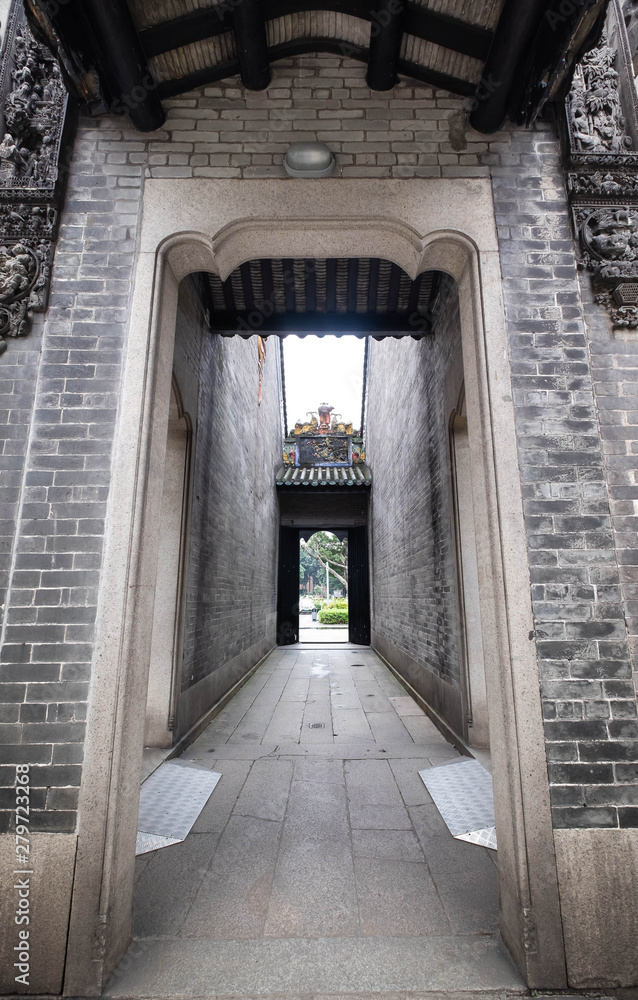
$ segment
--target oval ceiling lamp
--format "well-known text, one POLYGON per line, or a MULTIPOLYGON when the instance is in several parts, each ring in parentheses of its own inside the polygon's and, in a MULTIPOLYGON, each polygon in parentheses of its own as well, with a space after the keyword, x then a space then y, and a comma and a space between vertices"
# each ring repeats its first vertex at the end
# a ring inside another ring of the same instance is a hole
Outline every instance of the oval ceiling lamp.
POLYGON ((330 176, 334 171, 336 164, 335 158, 332 152, 324 143, 317 141, 299 141, 291 144, 286 154, 283 163, 288 176, 307 178, 317 178, 330 176))

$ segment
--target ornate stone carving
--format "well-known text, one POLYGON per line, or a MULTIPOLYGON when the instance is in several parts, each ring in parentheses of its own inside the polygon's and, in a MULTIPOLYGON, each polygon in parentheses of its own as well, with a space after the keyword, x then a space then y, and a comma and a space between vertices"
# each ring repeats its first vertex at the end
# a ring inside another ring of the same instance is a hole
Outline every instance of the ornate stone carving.
POLYGON ((50 241, 43 240, 36 243, 24 241, 7 242, 0 246, 0 336, 20 337, 29 333, 30 313, 44 310, 47 302, 53 245, 50 241))
POLYGON ((0 187, 7 188, 53 189, 57 178, 57 168, 67 97, 56 60, 44 46, 35 41, 27 25, 18 21, 18 11, 14 10, 13 19, 12 46, 6 50, 8 55, 0 72, 0 94, 6 93, 3 109, 4 113, 3 138, 0 144, 0 187))
POLYGON ((25 337, 30 330, 32 314, 46 308, 61 189, 59 162, 64 138, 68 99, 56 60, 48 49, 36 41, 26 23, 21 3, 14 0, 7 28, 3 62, 0 71, 0 268, 0 355, 7 348, 6 337, 25 337))
POLYGON ((58 214, 55 208, 51 205, 35 203, 0 202, 0 233, 7 236, 22 237, 32 237, 38 239, 53 239, 56 231, 58 214))
POLYGON ((618 304, 615 297, 615 293, 609 288, 605 288, 594 295, 594 301, 598 304, 605 307, 609 312, 614 328, 634 329, 638 329, 638 306, 634 305, 618 304))
POLYGON ((597 170, 592 173, 582 172, 568 174, 568 189, 572 195, 585 195, 590 197, 609 197, 613 198, 638 196, 638 172, 633 172, 628 169, 615 169, 608 170, 597 170))
POLYGON ((614 67, 616 56, 607 43, 607 36, 604 32, 600 44, 585 55, 575 72, 571 91, 567 100, 567 109, 572 147, 575 151, 590 153, 606 152, 617 153, 626 151, 632 143, 625 130, 625 120, 622 113, 618 88, 618 74, 614 67))
POLYGON ((572 89, 565 103, 569 146, 567 184, 579 250, 579 267, 591 273, 595 302, 606 307, 615 328, 638 328, 638 306, 617 293, 625 284, 638 281, 638 154, 629 151, 631 143, 622 111, 616 63, 623 54, 612 51, 605 32, 598 46, 585 56, 575 71, 572 89))
POLYGON ((590 211, 586 208, 577 210, 583 253, 581 265, 591 270, 597 279, 615 279, 638 280, 638 207, 623 207, 603 207, 590 211))
POLYGON ((297 461, 299 465, 350 465, 350 440, 348 436, 311 435, 300 437, 297 450, 297 461))

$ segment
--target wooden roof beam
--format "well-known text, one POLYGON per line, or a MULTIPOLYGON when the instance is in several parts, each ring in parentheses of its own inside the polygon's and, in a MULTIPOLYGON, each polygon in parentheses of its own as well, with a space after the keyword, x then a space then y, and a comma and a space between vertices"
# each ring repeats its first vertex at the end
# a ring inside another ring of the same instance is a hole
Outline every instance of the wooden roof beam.
POLYGON ((371 15, 371 21, 368 68, 365 80, 371 89, 377 91, 388 91, 394 87, 398 78, 397 70, 403 35, 403 29, 405 18, 405 8, 402 0, 380 0, 371 15))
POLYGON ((506 0, 504 5, 481 79, 478 84, 473 108, 470 115, 470 124, 479 132, 490 133, 498 130, 506 118, 512 89, 515 84, 520 64, 533 40, 541 20, 547 9, 548 0, 506 0))
POLYGON ((557 0, 506 0, 494 37, 481 79, 476 90, 474 105, 470 115, 470 124, 479 132, 490 133, 499 129, 507 116, 516 121, 528 124, 535 119, 546 102, 555 98, 570 76, 574 64, 586 49, 595 43, 600 34, 607 0, 557 0))
POLYGON ((66 3, 49 3, 44 0, 29 0, 26 8, 30 23, 60 56, 61 68, 71 86, 88 104, 93 113, 127 113, 135 129, 145 132, 156 131, 166 119, 148 63, 125 0, 70 0, 66 3), (94 82, 97 74, 99 86, 94 82))
POLYGON ((234 6, 232 18, 236 49, 242 84, 249 90, 260 91, 267 88, 271 79, 271 73, 268 55, 266 29, 261 0, 240 0, 234 6))
MULTIPOLYGON (((414 0, 402 0, 405 12, 404 31, 442 46, 480 60, 487 58, 493 36, 489 30, 428 9, 414 0)), ((148 58, 232 30, 232 7, 228 2, 196 9, 178 17, 140 30, 140 37, 148 58)), ((346 13, 365 20, 373 20, 375 7, 371 12, 368 0, 264 0, 263 13, 266 21, 298 12, 319 10, 346 13)))

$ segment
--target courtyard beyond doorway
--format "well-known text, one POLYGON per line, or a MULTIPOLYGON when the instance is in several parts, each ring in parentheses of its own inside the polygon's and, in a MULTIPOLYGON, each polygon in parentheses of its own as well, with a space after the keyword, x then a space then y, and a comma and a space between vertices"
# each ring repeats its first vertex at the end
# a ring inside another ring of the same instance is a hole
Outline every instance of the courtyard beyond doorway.
POLYGON ((479 990, 524 993, 524 986, 499 937, 496 853, 452 839, 418 774, 420 769, 460 758, 371 649, 277 648, 181 759, 216 770, 223 776, 185 842, 138 858, 133 944, 105 993, 120 997, 340 993, 479 990))

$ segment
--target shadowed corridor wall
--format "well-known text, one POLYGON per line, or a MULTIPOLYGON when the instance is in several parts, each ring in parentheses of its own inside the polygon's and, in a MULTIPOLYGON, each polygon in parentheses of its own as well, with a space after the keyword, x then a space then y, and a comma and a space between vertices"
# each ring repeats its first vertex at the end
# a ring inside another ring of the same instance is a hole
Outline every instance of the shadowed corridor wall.
POLYGON ((283 449, 280 409, 281 380, 277 345, 267 344, 260 404, 257 339, 225 338, 208 331, 197 279, 191 276, 180 285, 174 357, 174 375, 185 411, 192 421, 194 439, 184 612, 183 645, 177 736, 181 735, 276 643, 276 574, 278 514, 274 480, 283 449))
POLYGON ((371 499, 372 642, 456 733, 465 736, 466 722, 463 709, 460 644, 453 525, 453 501, 450 473, 448 420, 461 392, 463 376, 457 291, 453 279, 444 277, 434 319, 434 335, 416 342, 411 339, 370 341, 367 400, 367 457, 375 479, 371 499))

